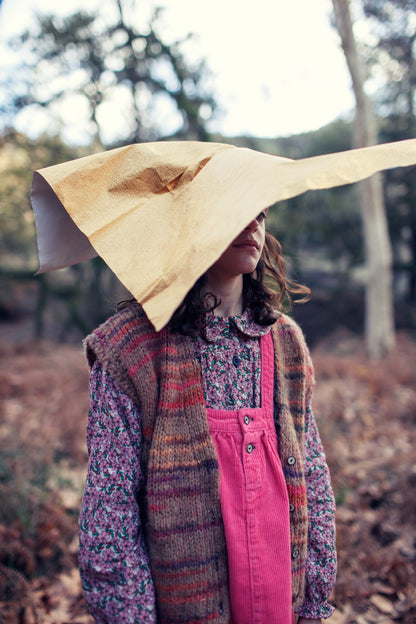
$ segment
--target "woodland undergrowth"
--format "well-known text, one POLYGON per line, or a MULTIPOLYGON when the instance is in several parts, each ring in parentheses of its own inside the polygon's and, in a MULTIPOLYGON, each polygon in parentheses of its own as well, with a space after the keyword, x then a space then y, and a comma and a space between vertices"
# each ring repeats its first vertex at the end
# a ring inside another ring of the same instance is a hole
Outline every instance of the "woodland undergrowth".
MULTIPOLYGON (((314 398, 314 407, 327 455, 337 499, 337 535, 339 566, 337 582, 331 601, 337 608, 329 624, 414 624, 416 620, 416 499, 416 342, 405 334, 399 334, 396 350, 385 360, 371 363, 364 354, 362 339, 346 332, 337 332, 316 346, 313 353, 317 382, 314 398)), ((86 470, 85 426, 88 407, 88 371, 80 348, 44 342, 0 346, 0 623, 11 624, 93 624, 83 599, 77 567, 77 518, 86 470)))

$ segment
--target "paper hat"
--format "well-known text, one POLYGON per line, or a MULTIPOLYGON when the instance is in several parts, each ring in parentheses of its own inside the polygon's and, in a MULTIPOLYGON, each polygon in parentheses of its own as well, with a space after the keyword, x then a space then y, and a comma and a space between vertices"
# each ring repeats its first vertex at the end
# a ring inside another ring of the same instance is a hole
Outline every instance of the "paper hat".
POLYGON ((355 182, 384 169, 416 164, 416 139, 303 159, 296 161, 226 144, 195 142, 157 142, 131 145, 42 169, 34 173, 31 196, 36 222, 40 265, 39 272, 63 268, 99 254, 141 305, 157 331, 163 327, 196 281, 220 256, 234 239, 264 208, 312 189, 323 189, 355 182))

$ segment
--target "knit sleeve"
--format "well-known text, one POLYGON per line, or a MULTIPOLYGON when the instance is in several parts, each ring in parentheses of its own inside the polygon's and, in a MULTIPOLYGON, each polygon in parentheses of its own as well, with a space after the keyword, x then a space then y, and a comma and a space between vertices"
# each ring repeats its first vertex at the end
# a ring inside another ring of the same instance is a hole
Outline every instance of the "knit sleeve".
POLYGON ((149 563, 140 523, 140 515, 136 497, 143 480, 139 459, 141 446, 140 414, 131 399, 122 393, 108 373, 96 362, 92 368, 90 380, 90 406, 87 430, 87 441, 89 457, 88 469, 79 522, 80 537, 79 563, 83 589, 90 612, 98 624, 154 624, 156 620, 154 589, 149 563))
POLYGON ((311 407, 309 407, 306 414, 305 451, 305 475, 308 504, 308 546, 305 577, 305 598, 302 606, 296 609, 297 614, 306 618, 328 618, 333 613, 334 609, 327 601, 334 585, 336 573, 335 516, 335 502, 328 468, 318 429, 311 407))

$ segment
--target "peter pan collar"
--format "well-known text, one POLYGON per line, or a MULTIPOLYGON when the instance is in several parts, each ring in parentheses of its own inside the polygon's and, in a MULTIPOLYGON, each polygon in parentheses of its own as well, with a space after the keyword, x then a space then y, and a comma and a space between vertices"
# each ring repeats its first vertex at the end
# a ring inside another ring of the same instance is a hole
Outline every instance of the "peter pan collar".
POLYGON ((271 325, 265 326, 259 324, 254 320, 254 316, 251 310, 247 309, 240 315, 225 317, 216 315, 212 312, 206 315, 206 324, 203 332, 208 342, 215 342, 224 338, 228 338, 233 334, 237 334, 250 338, 259 338, 270 331, 271 325))

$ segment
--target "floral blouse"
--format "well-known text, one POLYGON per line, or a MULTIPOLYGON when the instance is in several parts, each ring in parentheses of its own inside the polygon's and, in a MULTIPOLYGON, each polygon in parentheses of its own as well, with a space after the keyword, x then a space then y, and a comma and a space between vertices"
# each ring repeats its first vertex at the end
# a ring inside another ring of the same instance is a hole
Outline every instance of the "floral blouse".
MULTIPOLYGON (((83 588, 89 608, 96 621, 101 624, 156 624, 155 596, 146 546, 141 529, 140 514, 136 496, 143 483, 139 459, 141 444, 140 414, 130 398, 121 391, 107 372, 96 361, 91 372, 90 383, 90 407, 87 431, 89 458, 88 472, 79 523, 80 529, 80 544, 79 561, 83 588)), ((271 329, 256 324, 249 313, 236 317, 221 317, 209 314, 203 335, 193 339, 194 351, 201 366, 203 390, 207 408, 230 410, 261 406, 260 383, 261 374, 260 337, 271 329)), ((328 618, 334 610, 327 601, 335 580, 336 566, 335 533, 335 505, 325 456, 311 407, 306 412, 305 457, 305 474, 307 490, 309 526, 305 600, 296 613, 306 618, 328 618)))

